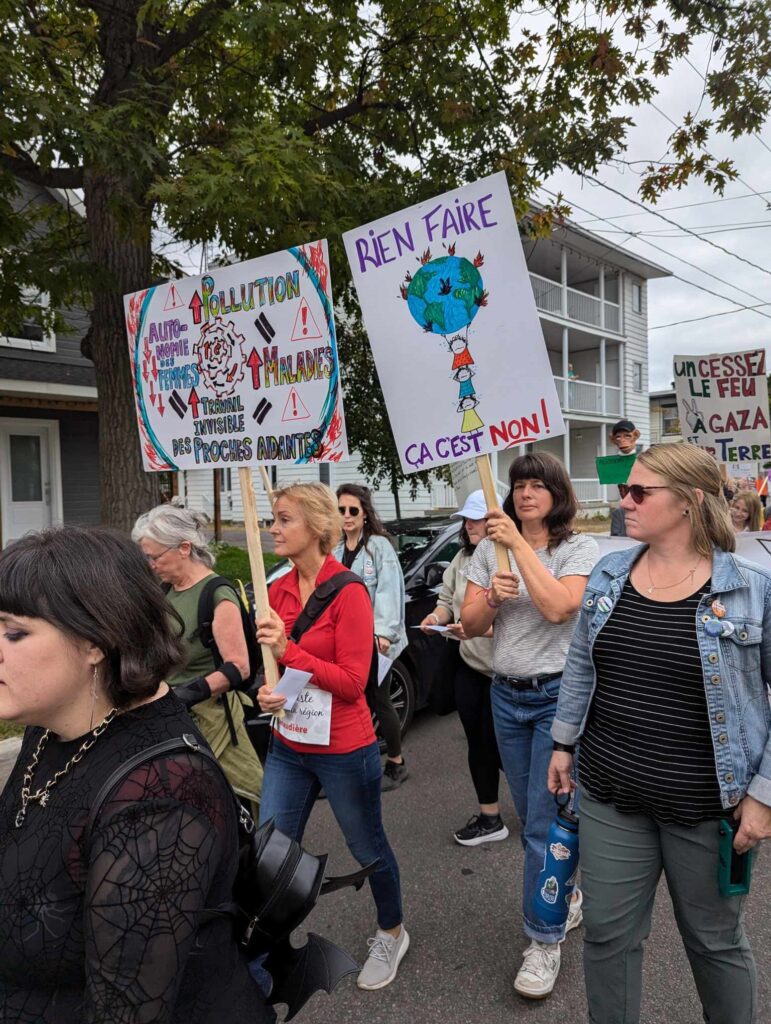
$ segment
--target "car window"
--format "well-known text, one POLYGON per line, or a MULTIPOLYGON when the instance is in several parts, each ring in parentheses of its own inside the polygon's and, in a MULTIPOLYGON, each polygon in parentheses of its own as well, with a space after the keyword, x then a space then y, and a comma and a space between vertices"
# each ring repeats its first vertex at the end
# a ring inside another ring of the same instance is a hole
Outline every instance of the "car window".
POLYGON ((394 537, 397 552, 403 571, 412 565, 426 548, 433 538, 432 530, 418 530, 405 533, 400 533, 394 537))
POLYGON ((431 562, 451 562, 457 553, 461 546, 459 537, 456 536, 447 541, 439 550, 432 554, 431 562))

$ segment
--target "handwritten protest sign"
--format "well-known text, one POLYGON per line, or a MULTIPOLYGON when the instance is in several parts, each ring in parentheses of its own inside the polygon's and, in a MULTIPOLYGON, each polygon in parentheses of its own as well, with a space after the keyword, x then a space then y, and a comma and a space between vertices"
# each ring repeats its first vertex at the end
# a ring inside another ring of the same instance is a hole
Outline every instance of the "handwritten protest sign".
POLYGON ((344 234, 345 245, 404 472, 431 468, 565 432, 562 416, 504 173, 499 173, 344 234))
POLYGON ((697 356, 674 356, 675 386, 683 435, 688 442, 704 448, 720 463, 736 463, 771 459, 771 434, 769 428, 769 410, 764 350, 760 349, 732 353, 697 356))
POLYGON ((146 471, 201 469, 268 464, 305 463, 348 459, 326 242, 320 241, 131 294, 124 301, 138 424, 146 471))

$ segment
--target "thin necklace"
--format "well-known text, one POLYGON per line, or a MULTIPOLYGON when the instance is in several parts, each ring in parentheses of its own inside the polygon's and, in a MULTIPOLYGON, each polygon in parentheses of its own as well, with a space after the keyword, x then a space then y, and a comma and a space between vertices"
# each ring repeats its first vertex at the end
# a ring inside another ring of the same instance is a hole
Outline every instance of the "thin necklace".
POLYGON ((24 774, 21 792, 21 806, 15 818, 15 825, 18 829, 24 822, 29 802, 38 802, 42 808, 47 805, 51 789, 81 760, 84 755, 95 743, 98 738, 106 729, 119 712, 114 706, 98 726, 92 730, 90 734, 62 769, 56 772, 52 779, 47 782, 44 787, 39 788, 33 793, 30 788, 32 783, 33 775, 41 754, 48 741, 50 734, 50 729, 46 730, 41 737, 31 761, 24 774))
POLYGON ((646 559, 646 566, 649 579, 650 585, 646 592, 650 595, 653 594, 654 590, 665 590, 672 589, 680 585, 690 578, 692 585, 694 575, 702 559, 701 555, 694 566, 683 578, 672 584, 662 586, 654 585, 651 574, 649 555, 646 559))

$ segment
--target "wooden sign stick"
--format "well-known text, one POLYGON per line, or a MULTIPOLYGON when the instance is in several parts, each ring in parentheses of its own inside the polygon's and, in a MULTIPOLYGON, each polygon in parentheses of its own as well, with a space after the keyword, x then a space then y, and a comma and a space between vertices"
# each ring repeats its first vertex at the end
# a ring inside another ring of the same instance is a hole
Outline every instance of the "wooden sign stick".
MULTIPOLYGON (((245 518, 247 545, 253 583, 255 607, 259 617, 267 617, 270 613, 265 570, 262 553, 259 524, 252 475, 249 467, 239 467, 239 481, 245 518)), ((266 684, 271 691, 276 685, 279 678, 278 665, 270 648, 266 645, 261 645, 264 663, 266 684)), ((278 717, 282 717, 284 712, 280 712, 278 717)))
MULTIPOLYGON (((490 456, 486 454, 475 457, 476 464, 488 510, 500 507, 500 502, 495 485, 490 456)), ((496 541, 494 545, 499 572, 511 572, 508 549, 496 541)))
POLYGON ((272 507, 274 499, 273 496, 273 491, 267 471, 263 465, 259 465, 259 469, 264 489, 272 507))

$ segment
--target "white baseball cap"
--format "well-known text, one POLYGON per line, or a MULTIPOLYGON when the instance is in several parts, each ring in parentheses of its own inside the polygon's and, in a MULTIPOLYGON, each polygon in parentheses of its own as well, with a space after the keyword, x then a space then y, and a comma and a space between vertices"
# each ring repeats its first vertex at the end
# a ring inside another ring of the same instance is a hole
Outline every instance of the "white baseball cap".
POLYGON ((479 489, 471 493, 466 499, 463 507, 451 515, 473 520, 482 520, 486 515, 488 510, 483 490, 479 489))

